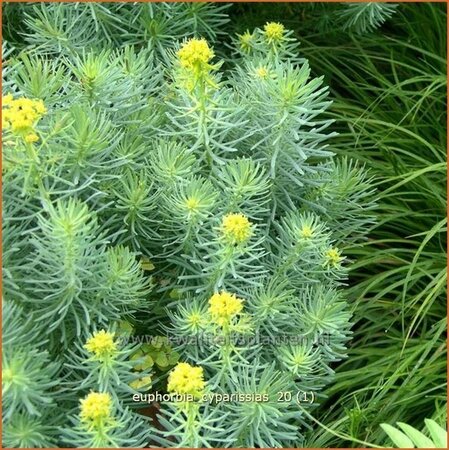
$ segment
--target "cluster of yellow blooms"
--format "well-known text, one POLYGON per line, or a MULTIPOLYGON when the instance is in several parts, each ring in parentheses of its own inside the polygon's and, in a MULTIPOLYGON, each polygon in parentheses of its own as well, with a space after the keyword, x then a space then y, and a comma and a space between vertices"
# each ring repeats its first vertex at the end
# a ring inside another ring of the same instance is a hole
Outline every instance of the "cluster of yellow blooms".
POLYGON ((326 263, 332 266, 335 267, 339 265, 343 258, 341 256, 341 251, 336 248, 331 248, 325 252, 326 263))
POLYGON ((109 393, 104 393, 90 392, 85 398, 80 400, 80 418, 82 422, 88 425, 99 425, 111 419, 112 405, 112 399, 109 393))
POLYGON ((229 214, 223 217, 221 228, 223 235, 227 240, 234 244, 240 244, 245 242, 251 237, 252 233, 252 225, 247 217, 241 214, 229 214))
POLYGON ((243 300, 239 298, 234 294, 223 291, 220 293, 215 293, 209 300, 209 312, 211 315, 214 322, 221 326, 228 324, 231 318, 232 318, 241 312, 243 308, 243 300))
POLYGON ((34 100, 22 97, 15 99, 9 94, 2 97, 2 129, 11 129, 12 132, 23 137, 26 142, 31 143, 36 142, 39 138, 35 131, 35 126, 40 119, 47 111, 42 100, 34 100))
POLYGON ((270 22, 265 24, 264 29, 264 33, 266 37, 269 42, 278 42, 282 40, 284 35, 285 28, 283 27, 285 26, 280 23, 274 22, 270 22))
POLYGON ((196 398, 199 398, 203 394, 205 387, 203 368, 192 366, 187 363, 181 362, 176 365, 169 374, 167 388, 169 392, 182 395, 191 395, 196 398))
POLYGON ((104 330, 98 331, 100 332, 95 332, 91 338, 89 338, 84 346, 84 348, 94 355, 98 359, 102 359, 107 358, 114 354, 117 349, 117 345, 114 339, 114 333, 107 332, 104 330))
POLYGON ((214 57, 214 52, 209 46, 207 42, 204 38, 200 39, 192 38, 185 42, 179 50, 178 49, 177 55, 180 63, 182 67, 193 70, 201 69, 208 66, 209 61, 214 57))

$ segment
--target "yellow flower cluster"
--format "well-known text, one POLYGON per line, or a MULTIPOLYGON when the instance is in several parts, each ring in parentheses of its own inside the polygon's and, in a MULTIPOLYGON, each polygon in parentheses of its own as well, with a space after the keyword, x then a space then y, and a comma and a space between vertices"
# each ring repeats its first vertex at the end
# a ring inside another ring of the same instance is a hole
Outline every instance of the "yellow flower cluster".
POLYGON ((254 34, 253 34, 248 31, 247 31, 241 35, 238 35, 240 47, 244 52, 250 52, 253 46, 254 34))
POLYGON ((112 403, 112 399, 109 393, 104 393, 90 392, 85 398, 80 400, 80 417, 81 421, 89 425, 93 423, 97 424, 106 420, 111 419, 112 403))
POLYGON ((189 211, 192 212, 198 209, 200 203, 198 199, 194 197, 190 197, 186 199, 186 206, 189 211))
POLYGON ((198 399, 203 394, 205 387, 203 368, 192 366, 187 363, 181 362, 176 365, 169 374, 167 388, 169 392, 182 395, 191 395, 198 399))
POLYGON ((214 56, 214 52, 209 46, 205 39, 199 39, 193 38, 186 41, 178 51, 177 54, 180 63, 182 67, 189 69, 196 69, 201 68, 207 66, 209 62, 214 56))
POLYGON ((269 42, 278 42, 282 40, 283 38, 284 33, 285 29, 284 27, 285 26, 280 23, 274 22, 270 22, 265 24, 264 29, 264 33, 266 37, 269 42))
POLYGON ((336 248, 329 248, 325 253, 326 263, 334 267, 335 267, 339 265, 343 258, 341 256, 341 251, 336 248))
POLYGON ((252 224, 245 215, 239 214, 229 214, 224 216, 222 220, 221 230, 225 238, 232 243, 237 244, 243 243, 249 239, 252 234, 252 224))
POLYGON ((23 137, 25 141, 30 143, 35 142, 39 139, 35 131, 35 126, 40 119, 47 111, 42 100, 34 100, 26 98, 20 98, 14 99, 12 95, 10 94, 2 97, 2 129, 11 129, 12 132, 23 137))
POLYGON ((235 316, 241 312, 243 308, 243 300, 239 298, 234 294, 223 291, 220 293, 215 293, 209 300, 209 312, 211 315, 214 322, 221 326, 228 324, 231 318, 235 316))
POLYGON ((96 358, 101 359, 110 357, 117 350, 117 346, 114 340, 114 333, 106 332, 105 330, 101 330, 100 332, 95 332, 91 338, 89 338, 84 346, 84 348, 94 355, 96 358))
POLYGON ((309 239, 312 238, 313 234, 313 231, 311 227, 307 225, 306 225, 304 226, 303 226, 299 233, 301 238, 305 239, 309 239))
POLYGON ((267 68, 263 66, 259 66, 255 71, 255 75, 257 78, 264 79, 268 78, 269 74, 269 72, 267 68))

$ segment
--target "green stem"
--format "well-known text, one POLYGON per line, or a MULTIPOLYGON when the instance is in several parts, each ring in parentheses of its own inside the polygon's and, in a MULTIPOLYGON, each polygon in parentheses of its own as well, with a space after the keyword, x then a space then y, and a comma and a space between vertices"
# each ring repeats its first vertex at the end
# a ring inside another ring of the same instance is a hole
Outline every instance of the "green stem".
POLYGON ((226 247, 222 248, 220 254, 220 259, 217 268, 213 272, 210 279, 209 287, 215 290, 218 281, 225 276, 227 272, 227 268, 234 255, 234 248, 226 244, 226 247))
POLYGON ((186 405, 186 410, 185 410, 187 418, 186 425, 186 439, 188 447, 193 448, 198 446, 197 438, 198 434, 198 426, 197 417, 199 410, 198 404, 189 401, 186 405))

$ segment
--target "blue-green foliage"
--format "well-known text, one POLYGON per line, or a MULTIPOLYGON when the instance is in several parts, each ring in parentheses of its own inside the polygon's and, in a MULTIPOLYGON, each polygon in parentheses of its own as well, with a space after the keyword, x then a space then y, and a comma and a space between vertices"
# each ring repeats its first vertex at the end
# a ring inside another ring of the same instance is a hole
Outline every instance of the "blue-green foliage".
POLYGON ((343 21, 343 28, 347 30, 353 31, 358 34, 363 34, 375 30, 394 14, 398 5, 390 3, 370 2, 356 2, 345 4, 343 9, 339 12, 341 20, 343 21))

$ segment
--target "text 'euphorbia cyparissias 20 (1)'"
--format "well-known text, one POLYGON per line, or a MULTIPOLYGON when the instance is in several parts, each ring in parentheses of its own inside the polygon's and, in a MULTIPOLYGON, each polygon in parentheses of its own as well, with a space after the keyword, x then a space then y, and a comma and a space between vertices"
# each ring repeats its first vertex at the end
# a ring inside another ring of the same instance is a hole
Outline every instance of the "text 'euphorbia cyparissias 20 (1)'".
POLYGON ((3 177, 4 347, 3 378, 4 444, 11 447, 173 447, 284 447, 301 445, 308 420, 295 402, 278 402, 280 392, 312 392, 317 399, 322 388, 333 380, 333 364, 343 358, 351 326, 344 286, 349 262, 344 249, 363 237, 372 222, 372 191, 366 169, 332 155, 331 121, 323 115, 331 103, 321 78, 313 78, 293 33, 276 21, 236 36, 225 60, 220 27, 226 22, 225 7, 208 4, 110 4, 75 5, 65 4, 31 6, 27 15, 29 48, 9 50, 4 83, 3 177), (133 402, 133 395, 150 391, 174 394, 173 400, 152 406, 151 419, 141 413, 147 406, 133 402), (65 39, 49 39, 42 24, 50 18, 65 39), (81 10, 83 35, 65 28, 81 10), (96 28, 100 45, 88 45, 86 39, 96 28), (248 401, 209 401, 226 395, 248 401), (176 339, 149 339, 163 335, 176 339))

